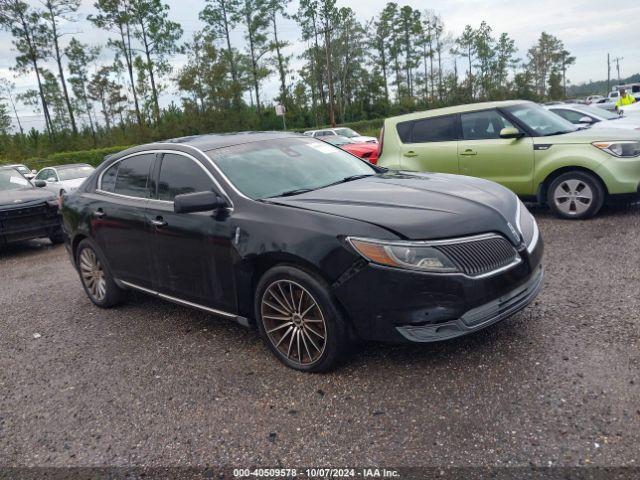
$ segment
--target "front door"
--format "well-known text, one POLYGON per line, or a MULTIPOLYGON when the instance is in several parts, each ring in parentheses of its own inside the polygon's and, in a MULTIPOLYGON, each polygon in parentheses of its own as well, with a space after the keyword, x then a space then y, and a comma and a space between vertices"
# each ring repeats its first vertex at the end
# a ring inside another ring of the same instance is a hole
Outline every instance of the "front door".
POLYGON ((151 288, 150 249, 150 238, 151 232, 146 219, 146 210, 149 200, 149 176, 156 155, 147 153, 127 157, 108 168, 101 177, 98 192, 92 196, 91 213, 92 236, 106 256, 110 268, 115 278, 145 288, 151 288))
POLYGON ((532 137, 525 137, 517 139, 500 139, 500 131, 504 128, 515 126, 496 109, 481 111, 461 114, 461 138, 458 144, 458 155, 461 174, 492 180, 505 186, 520 195, 531 195, 533 186, 534 153, 532 137))
POLYGON ((234 279, 231 252, 234 233, 231 226, 231 219, 227 210, 218 212, 174 213, 173 198, 180 194, 217 190, 211 175, 200 162, 193 157, 178 153, 163 153, 157 177, 156 194, 147 213, 147 221, 153 230, 152 251, 154 259, 155 276, 154 289, 171 297, 228 312, 236 311, 234 279))

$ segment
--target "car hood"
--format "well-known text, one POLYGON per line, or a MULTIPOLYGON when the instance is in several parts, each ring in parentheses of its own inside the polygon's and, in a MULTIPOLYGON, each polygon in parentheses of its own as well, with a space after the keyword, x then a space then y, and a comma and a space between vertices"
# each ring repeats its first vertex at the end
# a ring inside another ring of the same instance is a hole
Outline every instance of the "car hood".
POLYGON ((47 201, 51 201, 55 200, 55 196, 49 191, 41 189, 28 187, 24 188, 6 191, 0 191, 0 209, 14 208, 27 206, 40 203, 47 201))
POLYGON ((516 245, 520 243, 520 238, 513 229, 517 223, 518 199, 512 192, 496 183, 476 178, 444 174, 428 174, 401 172, 390 172, 324 188, 295 196, 274 198, 268 201, 277 204, 336 215, 373 224, 386 229, 405 239, 424 240, 466 236, 490 232, 500 232, 516 245))
POLYGON ((60 184, 62 188, 71 189, 76 189, 85 181, 87 177, 83 177, 85 178, 80 178, 61 181, 60 184))
POLYGON ((631 140, 640 141, 640 130, 629 130, 621 128, 587 128, 580 130, 564 134, 538 137, 533 137, 534 144, 583 144, 595 142, 627 140, 631 140))
POLYGON ((592 129, 599 129, 597 130, 614 128, 615 129, 630 129, 628 130, 640 129, 640 118, 635 119, 627 117, 621 117, 621 118, 605 121, 598 122, 591 126, 592 129))

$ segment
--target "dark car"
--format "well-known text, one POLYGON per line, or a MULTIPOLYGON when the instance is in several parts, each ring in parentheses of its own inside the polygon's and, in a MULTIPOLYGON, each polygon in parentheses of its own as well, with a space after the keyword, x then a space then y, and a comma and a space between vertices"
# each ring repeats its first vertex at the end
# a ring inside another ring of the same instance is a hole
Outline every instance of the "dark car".
POLYGON ((305 371, 324 371, 334 366, 354 338, 394 342, 432 342, 470 333, 498 321, 525 307, 538 294, 542 281, 542 244, 535 220, 512 192, 487 180, 444 174, 418 174, 381 169, 316 139, 284 133, 250 133, 191 137, 133 148, 106 160, 74 194, 63 197, 62 213, 70 252, 88 297, 101 308, 121 303, 130 288, 251 325, 255 323, 270 350, 288 366, 305 371))
MULTIPOLYGON (((37 187, 25 178, 19 171, 12 167, 0 167, 0 246, 7 244, 31 239, 47 237, 55 244, 64 242, 56 197, 52 193, 37 187)), ((43 186, 44 182, 37 184, 43 186)))

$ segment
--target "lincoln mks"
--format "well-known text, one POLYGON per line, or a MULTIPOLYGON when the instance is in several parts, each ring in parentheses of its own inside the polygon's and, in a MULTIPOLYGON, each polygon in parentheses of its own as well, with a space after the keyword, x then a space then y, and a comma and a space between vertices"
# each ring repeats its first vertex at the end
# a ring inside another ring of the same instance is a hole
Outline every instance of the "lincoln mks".
POLYGON ((89 300, 100 307, 113 307, 124 301, 128 290, 135 290, 257 327, 268 348, 287 366, 304 371, 325 371, 335 366, 354 339, 393 342, 432 342, 452 338, 482 329, 521 310, 535 298, 542 284, 542 243, 536 222, 514 193, 493 182, 464 176, 393 171, 372 165, 318 139, 283 133, 248 133, 191 137, 133 148, 106 159, 76 192, 62 196, 62 214, 68 249, 89 300))

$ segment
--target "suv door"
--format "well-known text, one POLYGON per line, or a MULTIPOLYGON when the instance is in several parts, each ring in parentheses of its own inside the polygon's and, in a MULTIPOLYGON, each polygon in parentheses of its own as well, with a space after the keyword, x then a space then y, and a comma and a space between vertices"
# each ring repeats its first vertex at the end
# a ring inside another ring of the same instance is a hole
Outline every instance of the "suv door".
POLYGON ((233 232, 228 211, 212 212, 174 213, 174 201, 175 195, 213 190, 224 195, 210 173, 195 157, 177 152, 164 152, 155 175, 157 179, 154 198, 150 203, 147 218, 153 229, 152 251, 155 274, 154 290, 174 298, 227 312, 235 311, 234 279, 231 256, 233 232))
POLYGON ((458 137, 457 132, 458 115, 447 115, 446 116, 432 117, 400 123, 395 125, 401 142, 401 168, 407 170, 452 173, 459 173, 457 149, 458 137))
POLYGON ((488 179, 501 184, 520 195, 527 195, 531 193, 533 182, 534 158, 533 141, 531 137, 508 139, 500 138, 500 131, 504 128, 518 128, 497 109, 490 109, 481 111, 464 113, 460 114, 461 122, 461 138, 458 144, 458 152, 461 174, 488 179))
POLYGON ((91 205, 93 218, 91 222, 93 237, 105 255, 112 272, 116 279, 131 283, 142 288, 151 288, 150 249, 150 237, 151 231, 146 218, 146 210, 150 197, 149 176, 155 160, 156 153, 144 153, 127 157, 115 163, 102 173, 100 178, 95 202, 91 205))

